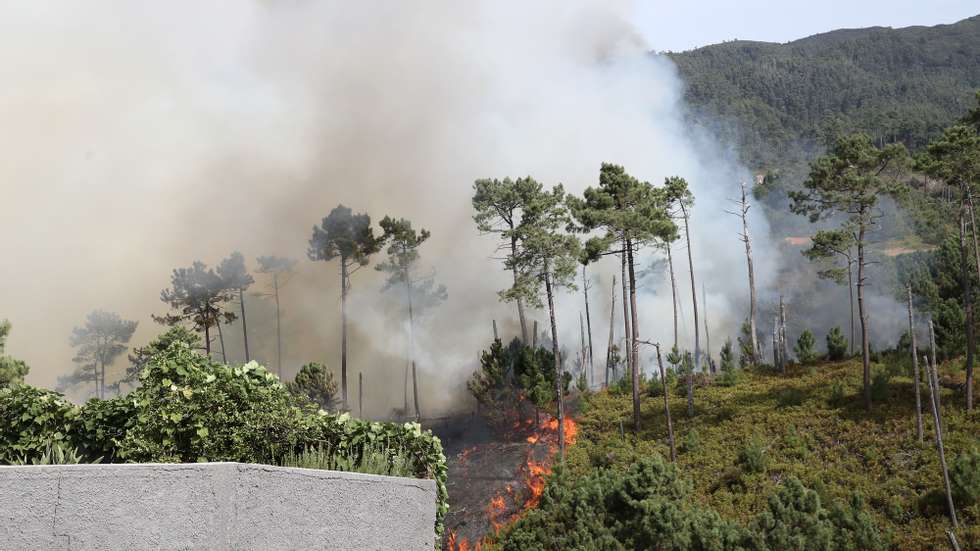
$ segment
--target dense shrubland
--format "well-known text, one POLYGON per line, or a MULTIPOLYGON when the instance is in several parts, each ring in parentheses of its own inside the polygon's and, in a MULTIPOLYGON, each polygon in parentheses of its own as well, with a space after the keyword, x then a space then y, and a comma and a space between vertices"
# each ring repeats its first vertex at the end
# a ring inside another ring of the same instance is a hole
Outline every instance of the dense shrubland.
POLYGON ((231 461, 335 468, 388 474, 393 473, 435 479, 438 487, 437 533, 442 533, 442 519, 446 511, 446 467, 440 441, 415 423, 397 424, 357 420, 346 414, 325 413, 307 397, 298 401, 274 375, 253 361, 236 367, 218 363, 192 348, 183 334, 162 336, 155 344, 170 343, 149 358, 139 377, 140 386, 128 394, 103 400, 94 398, 79 408, 58 393, 17 383, 0 390, 0 463, 31 463, 50 458, 54 449, 71 451, 69 455, 82 462, 174 462, 231 461))

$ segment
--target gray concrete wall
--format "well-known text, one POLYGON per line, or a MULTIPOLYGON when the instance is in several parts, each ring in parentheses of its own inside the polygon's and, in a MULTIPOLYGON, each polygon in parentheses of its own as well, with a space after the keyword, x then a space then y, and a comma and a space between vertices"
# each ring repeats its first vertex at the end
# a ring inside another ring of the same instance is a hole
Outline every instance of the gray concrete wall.
POLYGON ((200 464, 138 464, 22 466, 0 466, 0 548, 5 551, 170 550, 262 551, 273 550, 433 550, 436 500, 435 481, 327 471, 232 463, 204 463, 200 464))

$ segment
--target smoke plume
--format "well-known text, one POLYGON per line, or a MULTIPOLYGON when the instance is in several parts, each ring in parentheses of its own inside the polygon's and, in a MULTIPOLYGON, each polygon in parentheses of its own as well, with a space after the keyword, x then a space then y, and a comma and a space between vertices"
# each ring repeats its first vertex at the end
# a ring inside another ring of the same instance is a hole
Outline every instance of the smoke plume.
MULTIPOLYGON (((73 367, 68 335, 91 309, 103 308, 141 322, 132 344, 143 344, 163 329, 149 318, 166 310, 158 292, 169 285, 170 270, 199 259, 213 266, 235 249, 242 251, 253 270, 255 256, 273 254, 300 259, 296 274, 283 290, 284 373, 290 377, 304 361, 323 361, 339 373, 339 267, 305 259, 311 227, 340 202, 377 220, 386 214, 408 218, 434 235, 421 251, 423 263, 449 290, 448 302, 424 315, 416 329, 423 413, 440 412, 456 402, 496 319, 505 337, 516 334, 514 306, 498 302, 496 292, 509 284, 491 236, 480 236, 471 220, 471 184, 476 178, 532 175, 548 185, 560 183, 575 194, 596 183, 601 161, 616 162, 638 177, 659 185, 666 176, 683 175, 693 187, 692 243, 699 302, 705 286, 713 350, 736 331, 746 312, 747 286, 739 220, 725 213, 747 173, 727 150, 685 125, 682 85, 670 61, 652 54, 631 24, 632 2, 428 2, 424 3, 258 0, 230 3, 69 1, 9 3, 0 8, 1 150, 0 240, 3 256, 0 314, 14 322, 8 352, 31 363, 30 383, 48 386, 73 367)), ((364 373, 365 414, 382 415, 402 402, 407 333, 397 297, 381 294, 381 276, 369 267, 352 276, 351 392, 356 404, 358 372, 364 373)), ((640 291, 640 338, 671 342, 671 290, 662 271, 645 279, 640 291)), ((593 338, 600 367, 608 337, 609 287, 619 262, 610 258, 591 268, 593 338)), ((249 296, 250 343, 259 361, 274 366, 275 338, 269 300, 249 296)), ((750 211, 759 289, 767 294, 779 260, 759 208, 750 211)), ((563 346, 578 348, 582 290, 562 293, 557 307, 563 346)), ((691 289, 683 240, 673 248, 683 315, 682 347, 692 348, 691 289)), ((230 360, 241 360, 239 325, 224 329, 230 360)), ((646 266, 660 255, 647 250, 640 258, 646 266)), ((544 331, 547 313, 534 312, 544 331)), ((622 312, 617 312, 615 330, 622 332, 622 312)), ((258 273, 254 292, 266 282, 258 273)))

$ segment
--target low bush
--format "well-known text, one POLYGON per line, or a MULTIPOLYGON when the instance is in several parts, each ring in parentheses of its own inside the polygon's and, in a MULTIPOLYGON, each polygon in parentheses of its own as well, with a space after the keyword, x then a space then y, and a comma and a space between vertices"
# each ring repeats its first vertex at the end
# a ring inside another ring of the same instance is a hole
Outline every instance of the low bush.
POLYGON ((888 369, 876 369, 872 376, 871 387, 870 389, 872 400, 876 402, 880 402, 887 401, 889 397, 889 383, 892 375, 888 369))
POLYGON ((794 351, 800 363, 804 365, 810 364, 816 360, 817 356, 815 339, 811 331, 807 329, 801 333, 794 347, 794 351))
POLYGON ((956 503, 962 507, 968 507, 980 502, 980 449, 974 447, 969 450, 956 456, 951 463, 949 472, 951 485, 956 503))
POLYGON ((9 387, 0 388, 0 463, 7 464, 17 461, 30 462, 41 457, 54 445, 71 447, 79 409, 59 393, 21 384, 16 384, 9 387))
POLYGON ((762 473, 766 471, 768 462, 766 442, 760 436, 755 436, 748 440, 740 451, 738 457, 739 466, 747 473, 762 473))
POLYGON ((828 359, 832 361, 838 361, 842 360, 846 357, 848 348, 848 341, 841 331, 840 327, 833 327, 826 336, 826 341, 828 353, 828 359))

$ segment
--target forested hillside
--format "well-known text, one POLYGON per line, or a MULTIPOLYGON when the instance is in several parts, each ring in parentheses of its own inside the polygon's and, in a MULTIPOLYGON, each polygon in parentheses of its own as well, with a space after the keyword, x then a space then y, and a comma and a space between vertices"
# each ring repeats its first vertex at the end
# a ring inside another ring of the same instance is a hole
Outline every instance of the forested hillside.
POLYGON ((732 145, 736 145, 744 162, 752 169, 783 167, 811 158, 824 142, 843 133, 865 131, 880 144, 901 140, 911 149, 919 149, 968 109, 980 84, 980 15, 949 25, 895 29, 879 27, 834 31, 783 44, 746 41, 735 41, 667 55, 675 62, 686 85, 686 96, 695 120, 710 127, 732 145))

